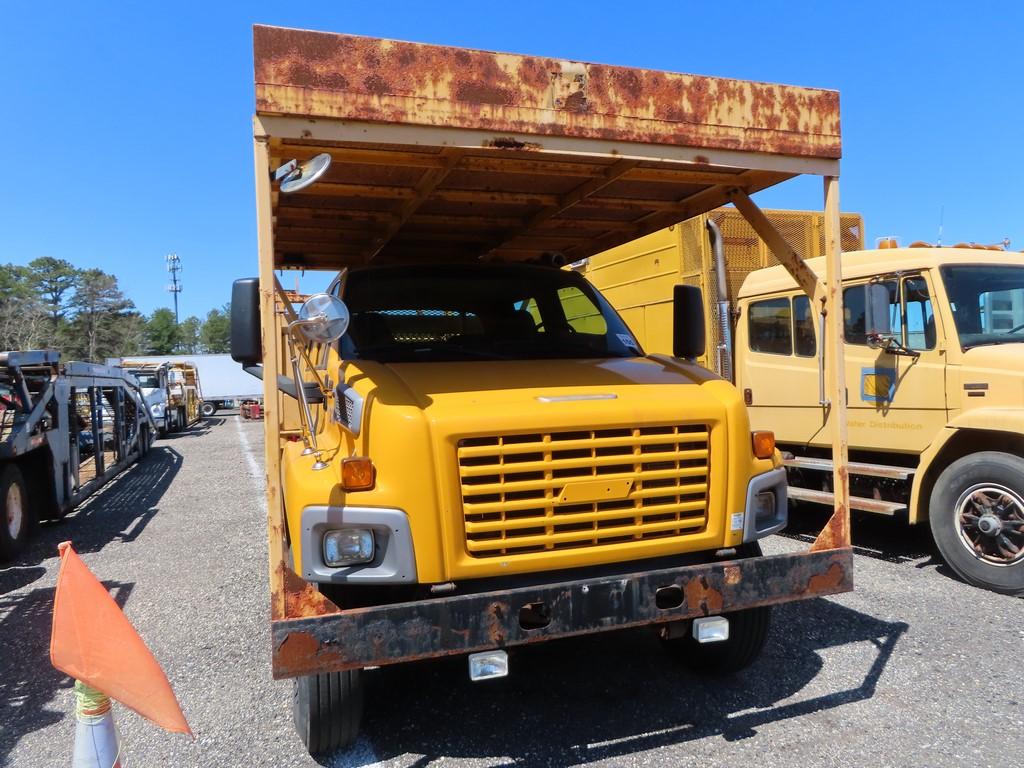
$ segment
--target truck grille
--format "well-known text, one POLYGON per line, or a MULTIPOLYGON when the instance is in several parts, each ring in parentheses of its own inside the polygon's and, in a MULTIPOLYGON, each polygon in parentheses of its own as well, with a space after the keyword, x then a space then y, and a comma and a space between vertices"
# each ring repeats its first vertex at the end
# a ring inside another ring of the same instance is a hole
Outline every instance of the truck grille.
POLYGON ((467 552, 477 558, 632 542, 701 532, 706 524, 709 465, 708 426, 699 424, 475 437, 460 440, 457 448, 467 552))

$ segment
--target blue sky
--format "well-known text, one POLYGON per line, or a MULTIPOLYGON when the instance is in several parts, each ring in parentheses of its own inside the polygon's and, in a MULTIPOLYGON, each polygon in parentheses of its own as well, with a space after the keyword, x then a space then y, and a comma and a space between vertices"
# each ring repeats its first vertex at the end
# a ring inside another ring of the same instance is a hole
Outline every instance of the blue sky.
MULTIPOLYGON (((182 318, 227 302, 232 279, 256 272, 251 129, 252 100, 251 24, 264 23, 837 89, 841 92, 844 151, 841 188, 842 208, 865 215, 867 235, 935 240, 944 209, 944 242, 1011 240, 1011 248, 1024 249, 1024 54, 1024 11, 1018 3, 777 2, 691 3, 514 2, 309 2, 297 3, 5 3, 0 9, 0 139, 6 148, 6 182, 0 188, 0 262, 24 263, 42 254, 113 272, 142 312, 171 304, 163 258, 173 250, 183 261, 182 318)), ((762 206, 820 207, 820 181, 798 180, 758 196, 762 206)))

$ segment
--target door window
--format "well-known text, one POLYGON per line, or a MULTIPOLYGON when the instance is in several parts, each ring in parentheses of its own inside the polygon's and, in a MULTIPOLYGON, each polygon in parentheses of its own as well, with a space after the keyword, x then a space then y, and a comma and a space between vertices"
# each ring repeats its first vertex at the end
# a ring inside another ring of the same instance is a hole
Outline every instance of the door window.
POLYGON ((816 345, 814 321, 811 311, 810 299, 805 295, 793 297, 793 318, 795 349, 797 356, 812 357, 816 355, 816 345))
POLYGON ((906 330, 906 336, 903 343, 909 348, 915 350, 929 350, 935 348, 936 342, 935 320, 927 284, 924 278, 919 275, 903 279, 903 295, 905 307, 905 320, 903 324, 906 330))
POLYGON ((792 311, 789 298, 778 298, 751 303, 748 316, 749 347, 753 351, 773 354, 792 355, 792 335, 791 331, 792 311))

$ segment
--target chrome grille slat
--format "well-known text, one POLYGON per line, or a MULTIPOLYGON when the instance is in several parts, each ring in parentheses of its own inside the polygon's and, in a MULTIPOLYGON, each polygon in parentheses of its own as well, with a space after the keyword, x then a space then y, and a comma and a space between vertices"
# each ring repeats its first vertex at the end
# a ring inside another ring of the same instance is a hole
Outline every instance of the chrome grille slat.
POLYGON ((685 536, 704 531, 707 521, 707 496, 709 484, 710 430, 706 423, 474 437, 460 440, 457 447, 466 549, 472 557, 490 557, 614 544, 627 544, 646 539, 685 536), (568 484, 631 481, 627 497, 558 502, 568 484))

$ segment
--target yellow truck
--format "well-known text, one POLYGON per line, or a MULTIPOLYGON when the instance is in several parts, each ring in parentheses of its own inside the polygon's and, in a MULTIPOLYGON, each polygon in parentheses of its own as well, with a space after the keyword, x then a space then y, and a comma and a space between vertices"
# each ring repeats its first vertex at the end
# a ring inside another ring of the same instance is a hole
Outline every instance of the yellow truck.
MULTIPOLYGON (((949 565, 969 583, 999 592, 1024 595, 1024 254, 985 249, 912 247, 855 252, 843 254, 845 367, 850 455, 851 508, 874 513, 905 516, 911 524, 928 522, 938 550, 949 565), (869 311, 872 294, 880 301, 876 312, 869 311)), ((751 273, 739 293, 736 333, 736 383, 747 399, 755 429, 772 423, 790 468, 790 499, 831 504, 830 462, 823 430, 830 409, 820 391, 816 320, 791 279, 777 267, 751 273)))
MULTIPOLYGON (((920 242, 904 250, 888 239, 878 250, 863 250, 863 223, 857 214, 843 214, 844 348, 852 509, 905 518, 912 524, 929 522, 939 552, 963 579, 978 586, 1012 594, 1024 593, 1024 306, 1024 255, 986 248, 932 248, 920 242), (875 328, 865 327, 871 294, 878 299, 875 328)), ((825 388, 820 306, 810 301, 787 270, 774 264, 772 250, 736 209, 720 209, 578 262, 574 267, 607 296, 648 351, 665 352, 671 325, 663 315, 675 284, 693 284, 720 298, 708 307, 708 353, 697 361, 735 382, 742 391, 754 429, 773 429, 789 470, 789 498, 794 501, 833 504, 828 424, 835 411, 825 388)), ((765 211, 789 247, 804 257, 823 253, 818 212, 765 211)), ((822 258, 808 259, 811 270, 821 270, 822 258)))
MULTIPOLYGON (((355 740, 363 707, 363 669, 462 654, 475 681, 509 674, 509 650, 526 643, 642 625, 654 627, 679 660, 705 672, 731 673, 753 662, 766 642, 771 605, 851 590, 852 568, 845 477, 845 418, 832 425, 832 456, 838 469, 833 516, 809 550, 763 557, 758 541, 787 522, 785 470, 770 431, 754 431, 736 387, 695 364, 705 345, 701 291, 680 286, 666 315, 674 330, 670 354, 648 354, 602 295, 564 265, 739 199, 759 226, 763 217, 748 195, 803 173, 823 177, 827 265, 814 275, 799 257, 781 256, 814 297, 839 317, 839 112, 835 92, 287 29, 256 26, 254 135, 259 277, 236 280, 232 296, 232 356, 264 384, 273 675, 295 679, 294 714, 297 730, 310 753, 328 752, 355 740), (283 289, 276 273, 284 269, 323 274, 323 292, 302 296, 283 289)), ((832 372, 841 370, 840 322, 827 326, 832 372)))

